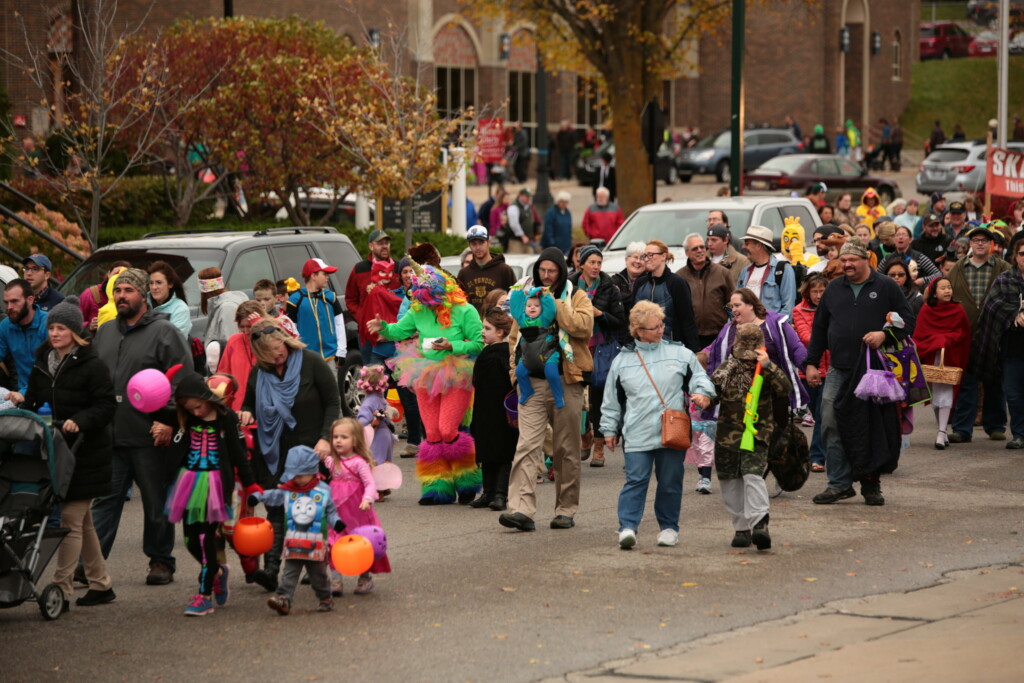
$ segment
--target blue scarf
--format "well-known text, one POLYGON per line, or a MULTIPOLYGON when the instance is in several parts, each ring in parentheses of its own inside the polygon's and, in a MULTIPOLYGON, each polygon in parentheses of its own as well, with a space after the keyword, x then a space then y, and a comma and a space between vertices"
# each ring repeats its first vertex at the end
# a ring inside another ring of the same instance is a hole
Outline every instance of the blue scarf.
POLYGON ((256 417, 258 424, 257 436, 259 448, 263 454, 265 463, 272 474, 276 473, 280 458, 280 439, 285 427, 294 428, 297 422, 291 411, 299 386, 299 377, 302 366, 302 351, 292 349, 286 362, 283 378, 278 378, 275 373, 261 370, 257 373, 256 397, 256 417))

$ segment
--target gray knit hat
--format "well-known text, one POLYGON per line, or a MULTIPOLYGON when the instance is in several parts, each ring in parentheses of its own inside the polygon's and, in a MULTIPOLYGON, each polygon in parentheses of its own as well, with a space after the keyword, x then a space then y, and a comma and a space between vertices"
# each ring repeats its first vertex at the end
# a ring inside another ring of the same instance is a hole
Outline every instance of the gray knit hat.
POLYGON ((132 287, 145 296, 149 291, 149 274, 144 270, 136 268, 127 268, 119 273, 116 277, 115 286, 120 283, 126 284, 132 287))
POLYGON ((83 335, 84 321, 83 316, 78 305, 78 297, 73 295, 66 298, 48 311, 46 325, 59 324, 63 325, 79 336, 83 335))

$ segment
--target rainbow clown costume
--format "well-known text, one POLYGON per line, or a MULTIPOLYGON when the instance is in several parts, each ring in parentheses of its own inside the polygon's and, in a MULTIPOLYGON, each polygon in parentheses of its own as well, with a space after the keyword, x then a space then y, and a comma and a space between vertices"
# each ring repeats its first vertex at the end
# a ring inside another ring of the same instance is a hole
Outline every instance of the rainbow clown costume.
POLYGON ((418 334, 417 342, 400 346, 398 355, 388 362, 399 384, 415 391, 427 440, 419 446, 416 473, 422 487, 420 505, 450 504, 458 498, 460 503, 469 503, 481 489, 481 475, 476 463, 474 440, 469 433, 458 430, 472 404, 473 359, 483 348, 481 319, 475 307, 467 303, 466 296, 451 276, 428 265, 423 267, 413 262, 415 274, 410 291, 411 309, 396 323, 380 323, 380 337, 393 341, 401 341, 418 334))

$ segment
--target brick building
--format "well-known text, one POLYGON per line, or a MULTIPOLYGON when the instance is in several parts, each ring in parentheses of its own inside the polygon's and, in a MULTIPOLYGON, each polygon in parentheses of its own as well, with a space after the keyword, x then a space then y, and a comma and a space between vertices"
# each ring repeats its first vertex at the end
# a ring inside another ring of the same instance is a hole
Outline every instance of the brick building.
MULTIPOLYGON (((917 57, 918 0, 822 0, 816 4, 793 3, 780 7, 748 7, 745 67, 745 108, 747 124, 780 123, 786 114, 792 114, 807 132, 818 122, 830 130, 849 117, 865 132, 882 116, 892 117, 903 110, 910 98, 910 65, 917 57), (849 51, 840 51, 840 28, 848 28, 849 51)), ((535 115, 537 58, 529 25, 468 21, 458 0, 352 0, 350 7, 333 0, 178 0, 171 2, 119 0, 117 22, 120 26, 143 23, 143 31, 154 31, 184 16, 224 16, 227 7, 236 15, 285 17, 294 14, 323 23, 363 45, 376 35, 386 47, 392 43, 387 27, 394 26, 407 50, 405 69, 438 91, 440 110, 452 112, 468 104, 522 123, 532 134, 537 124, 535 115)), ((661 101, 670 103, 669 121, 676 129, 689 124, 706 133, 728 126, 730 99, 730 38, 728 27, 719 35, 703 37, 691 51, 694 58, 680 68, 680 77, 664 83, 661 101)), ((10 53, 25 53, 21 25, 12 19, 17 10, 33 44, 47 46, 51 85, 60 83, 59 54, 81 55, 70 19, 73 5, 95 0, 0 0, 5 21, 0 29, 0 45, 10 53)), ((594 81, 581 74, 562 72, 548 78, 549 125, 553 130, 563 118, 580 128, 602 125, 603 115, 594 81)), ((40 91, 11 64, 1 63, 0 82, 7 89, 16 121, 24 121, 23 132, 43 133, 53 118, 40 103, 40 91)), ((51 95, 59 94, 59 85, 52 85, 51 95)))

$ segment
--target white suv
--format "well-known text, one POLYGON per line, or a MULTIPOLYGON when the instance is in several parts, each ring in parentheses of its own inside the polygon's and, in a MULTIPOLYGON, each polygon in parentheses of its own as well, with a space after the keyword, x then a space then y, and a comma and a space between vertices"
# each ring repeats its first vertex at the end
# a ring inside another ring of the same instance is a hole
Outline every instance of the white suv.
MULTIPOLYGON (((986 173, 986 143, 980 140, 969 142, 947 142, 935 148, 922 163, 916 178, 916 188, 918 193, 927 195, 936 192, 979 192, 984 188, 986 173)), ((1024 153, 1024 145, 1019 143, 1008 143, 1007 148, 1015 152, 1024 153)))

